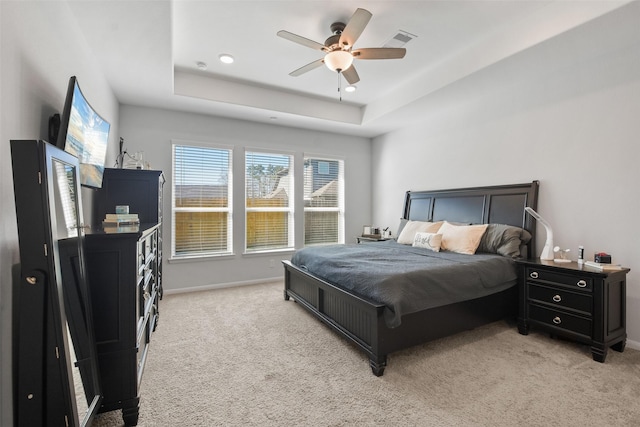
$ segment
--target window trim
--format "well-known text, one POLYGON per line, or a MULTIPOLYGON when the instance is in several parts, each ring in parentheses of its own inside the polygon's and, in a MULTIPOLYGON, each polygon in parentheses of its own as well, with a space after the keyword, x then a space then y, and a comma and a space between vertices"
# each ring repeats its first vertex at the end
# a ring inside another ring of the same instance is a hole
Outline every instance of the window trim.
POLYGON ((295 179, 295 153, 290 151, 280 150, 261 147, 244 147, 243 160, 244 188, 243 206, 244 210, 244 240, 243 255, 265 254, 291 251, 295 251, 295 226, 296 222, 295 211, 296 186, 295 179), (288 207, 247 207, 247 154, 254 153, 263 155, 286 156, 289 158, 289 165, 290 193, 288 196, 288 207), (248 213, 252 212, 280 212, 287 213, 288 224, 287 237, 287 247, 282 247, 251 249, 248 248, 248 213))
POLYGON ((234 221, 233 198, 234 176, 233 178, 234 146, 215 142, 195 141, 191 140, 171 139, 171 164, 172 172, 171 195, 171 249, 168 261, 173 262, 182 262, 224 258, 235 256, 234 248, 233 225, 234 221), (176 186, 175 168, 176 164, 176 146, 183 146, 215 150, 223 150, 228 151, 229 158, 227 186, 227 207, 216 207, 194 208, 190 207, 176 208, 175 204, 176 186), (203 253, 197 253, 181 255, 176 255, 175 222, 175 216, 176 212, 227 212, 227 251, 203 253))
POLYGON ((310 245, 305 245, 306 237, 304 231, 306 228, 304 223, 302 229, 303 230, 302 243, 302 247, 313 246, 320 246, 334 244, 344 244, 346 240, 345 234, 346 220, 346 198, 345 193, 346 183, 345 173, 346 165, 346 161, 344 157, 319 154, 315 153, 303 152, 302 154, 303 172, 302 170, 303 180, 301 187, 301 197, 303 200, 303 212, 302 217, 303 223, 306 212, 338 212, 338 243, 321 243, 310 245), (304 186, 305 186, 304 165, 308 160, 316 160, 337 161, 340 165, 338 187, 339 185, 338 202, 338 207, 308 207, 304 206, 305 191, 304 186))

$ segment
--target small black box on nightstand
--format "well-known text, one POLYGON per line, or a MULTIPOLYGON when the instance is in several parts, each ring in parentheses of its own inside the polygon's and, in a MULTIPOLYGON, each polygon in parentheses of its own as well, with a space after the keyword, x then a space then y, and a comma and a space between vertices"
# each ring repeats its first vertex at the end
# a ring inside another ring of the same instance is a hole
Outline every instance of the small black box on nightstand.
POLYGON ((610 264, 611 262, 611 255, 604 253, 596 253, 594 256, 594 261, 598 263, 606 264, 610 264))

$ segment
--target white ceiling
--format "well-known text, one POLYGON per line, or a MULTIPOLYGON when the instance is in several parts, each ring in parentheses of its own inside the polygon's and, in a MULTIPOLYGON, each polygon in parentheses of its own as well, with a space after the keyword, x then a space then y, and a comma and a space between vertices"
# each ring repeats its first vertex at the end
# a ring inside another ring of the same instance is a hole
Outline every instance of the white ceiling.
POLYGON ((82 32, 120 103, 148 106, 370 137, 388 132, 418 118, 420 101, 435 91, 483 68, 626 4, 630 0, 536 0, 402 1, 234 0, 226 1, 162 0, 68 1, 82 32), (338 75, 323 66, 298 77, 288 76, 291 71, 322 57, 322 53, 275 36, 282 29, 321 43, 330 35, 330 24, 337 21, 346 22, 358 7, 369 10, 374 15, 354 47, 380 47, 400 29, 418 36, 406 45, 407 53, 404 59, 384 60, 358 60, 354 62, 361 79, 354 94, 344 93, 340 102, 338 91, 338 75), (217 60, 220 53, 229 53, 236 58, 235 64, 225 65, 217 60), (205 72, 196 67, 198 60, 209 65, 205 72))

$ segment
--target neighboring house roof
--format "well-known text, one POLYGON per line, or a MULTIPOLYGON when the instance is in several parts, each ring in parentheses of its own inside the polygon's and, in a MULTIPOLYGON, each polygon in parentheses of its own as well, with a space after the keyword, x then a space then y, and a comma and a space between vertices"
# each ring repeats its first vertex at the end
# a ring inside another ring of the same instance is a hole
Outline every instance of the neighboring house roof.
POLYGON ((332 197, 336 197, 338 193, 338 180, 333 180, 311 193, 311 198, 332 197))
POLYGON ((270 199, 275 199, 277 198, 284 199, 288 197, 288 195, 285 188, 281 187, 276 189, 265 197, 265 198, 270 199))

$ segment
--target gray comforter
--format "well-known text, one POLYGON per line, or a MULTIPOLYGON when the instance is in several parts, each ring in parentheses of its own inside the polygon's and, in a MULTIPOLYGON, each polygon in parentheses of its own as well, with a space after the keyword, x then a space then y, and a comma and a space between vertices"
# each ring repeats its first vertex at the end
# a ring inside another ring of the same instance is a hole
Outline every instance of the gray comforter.
POLYGON ((401 324, 401 316, 426 309, 481 297, 504 290, 516 284, 517 275, 515 265, 512 259, 504 256, 487 254, 464 255, 451 252, 435 252, 425 249, 399 244, 393 241, 375 243, 338 245, 304 248, 294 254, 291 261, 295 265, 355 294, 386 305, 385 320, 389 327, 395 327, 401 324))

